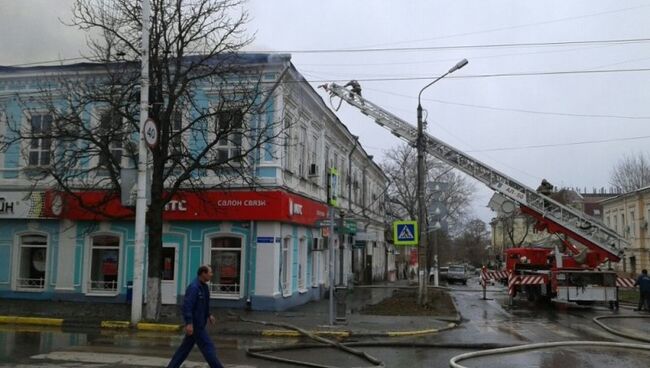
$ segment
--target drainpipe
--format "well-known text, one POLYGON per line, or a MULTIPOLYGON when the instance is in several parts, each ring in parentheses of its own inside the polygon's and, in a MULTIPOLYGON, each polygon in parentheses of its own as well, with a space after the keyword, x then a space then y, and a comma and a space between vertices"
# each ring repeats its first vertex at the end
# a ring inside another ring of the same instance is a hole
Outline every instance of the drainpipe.
POLYGON ((252 308, 251 307, 252 283, 253 253, 256 252, 255 246, 256 232, 256 225, 254 221, 250 221, 249 230, 249 251, 247 254, 248 258, 247 275, 246 303, 248 309, 252 308))

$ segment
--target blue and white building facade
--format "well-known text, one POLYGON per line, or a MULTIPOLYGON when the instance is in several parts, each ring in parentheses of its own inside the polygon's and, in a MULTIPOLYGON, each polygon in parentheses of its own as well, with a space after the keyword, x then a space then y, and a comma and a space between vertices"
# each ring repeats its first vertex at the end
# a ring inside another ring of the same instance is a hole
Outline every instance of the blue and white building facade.
MULTIPOLYGON (((279 82, 268 100, 268 108, 258 121, 284 121, 276 128, 285 130, 287 134, 278 134, 278 144, 256 154, 255 174, 259 187, 254 189, 232 186, 223 191, 204 193, 221 209, 211 215, 191 199, 174 201, 166 208, 163 235, 163 263, 162 300, 164 304, 178 304, 199 265, 209 263, 216 270, 211 289, 215 305, 263 310, 281 310, 321 298, 328 286, 328 235, 320 225, 327 216, 327 171, 334 166, 340 171, 339 202, 349 227, 334 235, 337 263, 340 257, 339 241, 343 244, 343 280, 336 269, 337 283, 352 285, 353 281, 381 280, 395 268, 392 252, 384 238, 384 218, 383 195, 388 181, 381 170, 292 64, 288 55, 246 54, 247 62, 263 68, 264 82, 279 82)), ((66 206, 42 180, 35 187, 29 175, 30 166, 46 164, 50 149, 43 141, 14 144, 0 152, 0 298, 11 298, 118 303, 126 302, 133 275, 134 240, 134 221, 85 218, 83 213, 66 206)), ((24 97, 39 93, 38 85, 51 74, 92 72, 92 67, 82 64, 22 68, 0 67, 0 135, 11 134, 8 123, 45 129, 50 118, 45 110, 41 113, 24 111, 24 97)))

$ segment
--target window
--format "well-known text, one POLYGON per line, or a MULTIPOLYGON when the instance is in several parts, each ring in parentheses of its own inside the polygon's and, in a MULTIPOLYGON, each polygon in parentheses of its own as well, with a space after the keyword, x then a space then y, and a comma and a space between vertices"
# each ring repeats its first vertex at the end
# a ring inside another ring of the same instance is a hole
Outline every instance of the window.
POLYGON ((284 121, 284 130, 285 140, 283 148, 283 151, 285 159, 285 169, 289 171, 293 171, 294 167, 294 160, 291 151, 293 144, 292 134, 293 118, 291 115, 287 115, 284 121))
POLYGON ((298 256, 299 260, 298 265, 298 290, 306 290, 307 266, 307 246, 305 238, 300 238, 298 246, 298 256))
POLYGON ((243 130, 243 111, 236 109, 217 112, 216 117, 216 133, 218 141, 217 144, 217 160, 221 163, 232 161, 236 162, 241 161, 241 157, 243 130))
MULTIPOLYGON (((321 251, 312 251, 312 257, 311 280, 312 286, 316 287, 318 284, 319 278, 319 271, 320 257, 321 251)), ((315 250, 322 249, 318 247, 320 246, 321 239, 317 238, 313 238, 312 249, 315 250)))
POLYGON ((170 131, 169 154, 170 158, 175 162, 179 162, 182 155, 183 140, 182 139, 183 119, 183 115, 181 111, 177 111, 172 114, 170 121, 170 131))
POLYGON ((290 271, 291 264, 290 260, 291 254, 290 255, 292 238, 285 238, 282 245, 281 258, 281 283, 282 291, 281 289, 283 295, 291 295, 291 269, 290 271))
POLYGON ((635 237, 635 215, 634 211, 630 211, 629 216, 629 226, 628 224, 629 232, 629 236, 633 238, 635 237))
POLYGON ((90 270, 90 282, 89 288, 91 292, 117 292, 118 288, 118 280, 120 261, 120 241, 119 237, 110 235, 97 235, 92 237, 91 242, 91 251, 90 257, 91 261, 90 270))
POLYGON ((242 280, 242 271, 241 267, 242 253, 242 239, 237 237, 220 237, 211 239, 211 253, 210 258, 214 275, 211 281, 211 292, 218 296, 240 295, 242 280))
POLYGON ((30 234, 21 236, 20 235, 19 266, 18 276, 16 286, 18 289, 39 290, 44 290, 46 283, 47 237, 43 235, 30 234))
POLYGON ((628 236, 628 232, 627 234, 626 227, 625 218, 624 214, 621 214, 620 216, 621 234, 622 232, 625 238, 629 237, 628 236))
POLYGON ((99 165, 105 167, 109 166, 112 161, 118 166, 121 166, 121 162, 123 153, 124 136, 125 138, 122 116, 112 108, 101 113, 99 130, 100 138, 102 142, 102 146, 109 148, 107 153, 103 148, 99 155, 99 165))
POLYGON ((299 153, 299 164, 298 175, 303 177, 306 176, 306 171, 308 170, 306 161, 307 157, 306 144, 307 135, 307 131, 306 127, 302 126, 300 128, 300 133, 298 141, 299 153))
POLYGON ((28 151, 28 166, 46 166, 50 165, 51 159, 52 139, 51 141, 52 119, 52 115, 32 115, 30 119, 31 138, 28 151))

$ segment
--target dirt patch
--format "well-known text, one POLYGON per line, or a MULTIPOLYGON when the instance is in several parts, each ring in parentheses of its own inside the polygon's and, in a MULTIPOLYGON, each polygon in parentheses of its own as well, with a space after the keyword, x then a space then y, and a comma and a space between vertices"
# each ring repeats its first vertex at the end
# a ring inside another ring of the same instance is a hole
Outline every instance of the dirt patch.
POLYGON ((376 304, 367 306, 360 312, 363 314, 374 315, 397 316, 440 316, 455 315, 456 311, 450 296, 447 292, 440 290, 428 290, 428 300, 426 304, 421 306, 417 302, 417 290, 395 290, 392 296, 376 304))

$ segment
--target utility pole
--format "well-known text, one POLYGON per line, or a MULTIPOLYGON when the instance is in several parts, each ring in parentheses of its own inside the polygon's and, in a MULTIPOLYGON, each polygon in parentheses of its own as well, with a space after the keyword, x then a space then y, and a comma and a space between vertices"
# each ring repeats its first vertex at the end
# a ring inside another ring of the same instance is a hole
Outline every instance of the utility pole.
POLYGON ((148 151, 144 138, 144 125, 148 118, 149 100, 149 31, 150 5, 149 0, 142 0, 142 39, 141 62, 141 91, 138 149, 138 158, 137 193, 135 227, 134 262, 134 270, 132 290, 131 323, 135 325, 142 319, 143 289, 144 271, 144 252, 146 229, 147 195, 147 173, 148 151))
POLYGON ((417 165, 417 185, 418 207, 418 223, 420 235, 420 241, 418 247, 419 280, 418 297, 418 304, 423 305, 427 302, 427 279, 424 268, 426 268, 426 238, 427 232, 426 209, 425 184, 426 169, 425 168, 425 156, 426 149, 423 131, 424 129, 424 124, 422 115, 423 111, 421 104, 421 96, 424 90, 443 78, 468 64, 467 59, 463 59, 444 74, 422 88, 418 95, 417 118, 417 165))
POLYGON ((426 211, 425 184, 425 160, 424 156, 426 149, 424 145, 423 132, 422 106, 418 101, 417 114, 417 141, 416 145, 417 153, 417 183, 418 215, 419 240, 418 249, 418 296, 417 300, 419 305, 424 305, 427 300, 427 278, 425 274, 425 270, 427 261, 427 234, 426 211))

